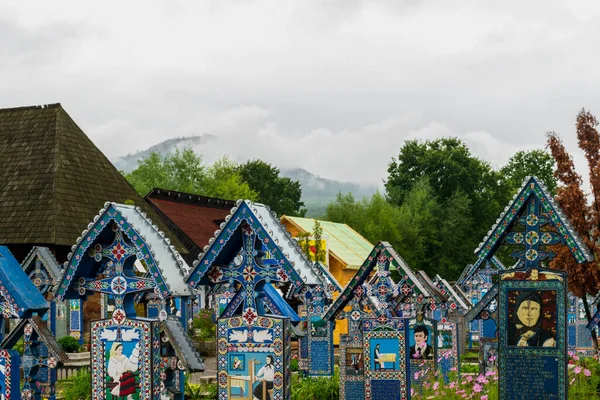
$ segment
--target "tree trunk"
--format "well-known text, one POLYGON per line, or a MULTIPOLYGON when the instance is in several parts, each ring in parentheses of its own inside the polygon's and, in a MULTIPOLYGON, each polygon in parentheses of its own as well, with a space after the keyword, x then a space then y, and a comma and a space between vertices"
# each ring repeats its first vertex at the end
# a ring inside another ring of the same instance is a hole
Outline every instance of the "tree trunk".
MULTIPOLYGON (((583 299, 582 299, 587 320, 588 320, 589 323, 591 321, 593 317, 591 314, 587 299, 587 295, 584 295, 583 299)), ((597 338, 596 331, 597 330, 593 329, 591 331, 591 335, 594 348, 596 354, 598 354, 598 343, 597 338)))

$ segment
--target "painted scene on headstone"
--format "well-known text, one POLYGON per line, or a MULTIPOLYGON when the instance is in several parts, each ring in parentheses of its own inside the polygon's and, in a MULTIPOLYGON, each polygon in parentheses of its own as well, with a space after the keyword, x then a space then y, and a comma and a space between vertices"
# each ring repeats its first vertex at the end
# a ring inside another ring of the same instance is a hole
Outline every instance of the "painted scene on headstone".
MULTIPOLYGON (((138 386, 139 382, 139 331, 134 329, 121 331, 128 337, 118 340, 104 340, 106 377, 106 394, 108 398, 110 394, 117 397, 130 396, 135 399, 139 398, 138 386)), ((102 333, 115 332, 107 329, 102 333)))
POLYGON ((288 361, 285 357, 284 348, 289 347, 288 320, 280 318, 258 317, 255 326, 248 326, 243 323, 242 317, 221 318, 218 322, 218 374, 219 398, 225 398, 256 399, 265 400, 286 398, 285 387, 288 378, 286 374, 288 361))
POLYGON ((153 388, 151 351, 152 345, 151 341, 153 334, 158 335, 158 324, 147 321, 139 321, 126 319, 120 324, 115 324, 110 320, 94 321, 91 328, 92 342, 92 383, 93 391, 92 399, 124 398, 128 400, 149 399, 153 388))
POLYGON ((363 353, 365 367, 365 400, 390 399, 401 400, 409 398, 410 388, 408 377, 411 372, 410 365, 407 361, 408 345, 407 339, 408 327, 406 319, 398 318, 365 318, 363 322, 364 348, 363 353))
POLYGON ((362 376, 364 372, 364 366, 363 351, 362 347, 360 348, 348 348, 348 346, 345 350, 345 365, 346 375, 355 376, 362 376))

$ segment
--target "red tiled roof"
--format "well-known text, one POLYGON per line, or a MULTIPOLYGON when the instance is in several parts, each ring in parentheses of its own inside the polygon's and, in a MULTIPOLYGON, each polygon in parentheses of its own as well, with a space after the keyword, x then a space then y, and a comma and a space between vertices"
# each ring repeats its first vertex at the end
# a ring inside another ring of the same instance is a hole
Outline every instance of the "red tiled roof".
POLYGON ((150 205, 160 216, 188 249, 191 257, 195 258, 213 235, 235 204, 233 201, 224 200, 160 189, 153 189, 145 198, 150 205))

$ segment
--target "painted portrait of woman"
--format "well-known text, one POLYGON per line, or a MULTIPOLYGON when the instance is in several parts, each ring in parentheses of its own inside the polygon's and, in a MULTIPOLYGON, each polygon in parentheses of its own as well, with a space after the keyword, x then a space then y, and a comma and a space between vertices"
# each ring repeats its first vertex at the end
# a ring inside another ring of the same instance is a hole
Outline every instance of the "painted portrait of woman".
POLYGON ((112 388, 110 392, 113 396, 126 397, 130 400, 132 399, 132 395, 136 393, 137 388, 136 383, 136 377, 134 373, 138 370, 139 342, 135 347, 132 353, 129 357, 123 353, 123 344, 119 342, 113 342, 110 351, 110 356, 108 361, 107 372, 108 376, 117 384, 112 388))
POLYGON ((512 319, 509 323, 508 330, 507 344, 510 346, 527 347, 552 347, 556 346, 556 341, 553 333, 543 327, 544 304, 540 295, 537 291, 523 291, 517 295, 515 304, 512 315, 512 319))

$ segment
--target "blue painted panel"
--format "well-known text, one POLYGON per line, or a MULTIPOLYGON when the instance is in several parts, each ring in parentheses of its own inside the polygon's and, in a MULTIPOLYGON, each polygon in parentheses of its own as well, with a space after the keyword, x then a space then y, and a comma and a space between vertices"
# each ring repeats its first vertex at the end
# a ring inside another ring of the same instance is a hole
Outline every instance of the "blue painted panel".
POLYGON ((346 399, 353 400, 364 400, 364 381, 345 381, 345 393, 346 399))
POLYGON ((591 335, 591 331, 584 325, 580 325, 578 326, 577 327, 577 348, 582 348, 580 349, 589 348, 593 348, 592 340, 591 335))
POLYGON ((309 360, 310 365, 309 374, 312 375, 317 371, 322 371, 333 372, 333 345, 328 341, 311 341, 311 356, 309 360))
POLYGON ((495 338, 496 328, 496 324, 494 320, 490 319, 483 321, 483 337, 488 338, 495 338))
POLYGON ((303 338, 299 339, 300 346, 300 358, 308 358, 308 338, 304 337, 306 338, 303 338))
POLYGON ((400 380, 371 380, 371 391, 373 400, 400 400, 400 380))
POLYGON ((568 347, 571 348, 575 348, 577 344, 577 327, 574 325, 568 325, 567 331, 568 347))
POLYGON ((533 354, 513 355, 506 354, 506 363, 507 371, 511 371, 506 376, 506 394, 508 399, 557 399, 558 387, 558 362, 555 356, 537 356, 533 354))
POLYGON ((148 303, 147 308, 147 318, 156 319, 158 319, 159 315, 159 308, 160 308, 158 303, 152 302, 153 303, 148 303))

